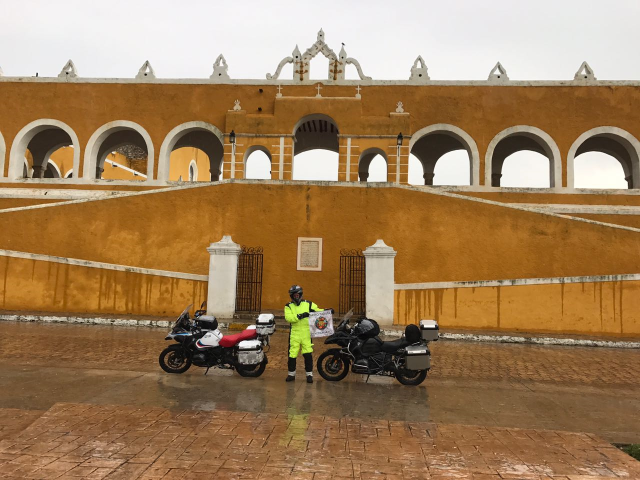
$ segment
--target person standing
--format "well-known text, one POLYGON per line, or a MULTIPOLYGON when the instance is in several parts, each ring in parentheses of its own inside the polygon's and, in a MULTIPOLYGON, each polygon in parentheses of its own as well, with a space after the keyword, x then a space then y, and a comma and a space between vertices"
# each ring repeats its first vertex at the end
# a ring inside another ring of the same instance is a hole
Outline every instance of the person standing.
POLYGON ((296 359, 301 349, 305 365, 307 383, 313 383, 313 361, 312 357, 313 347, 311 340, 308 318, 310 312, 324 311, 314 303, 303 299, 303 290, 301 286, 297 285, 293 285, 289 290, 289 295, 292 301, 284 307, 285 320, 290 324, 291 328, 289 340, 288 365, 288 374, 286 380, 288 382, 295 380, 296 370, 296 359))

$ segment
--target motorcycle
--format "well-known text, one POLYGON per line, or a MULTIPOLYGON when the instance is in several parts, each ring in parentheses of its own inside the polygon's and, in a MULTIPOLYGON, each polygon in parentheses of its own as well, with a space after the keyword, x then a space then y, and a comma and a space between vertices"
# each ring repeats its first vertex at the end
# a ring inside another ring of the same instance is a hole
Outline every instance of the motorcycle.
POLYGON ((383 341, 378 336, 380 330, 376 322, 366 318, 359 321, 353 326, 348 323, 353 313, 350 310, 336 329, 334 334, 328 337, 324 343, 337 345, 341 348, 331 348, 320 355, 317 361, 317 371, 326 381, 339 381, 345 378, 351 369, 352 373, 370 376, 375 375, 395 377, 402 385, 419 385, 424 381, 431 366, 428 342, 437 340, 439 327, 435 320, 420 320, 420 326, 408 325, 402 338, 392 341, 383 341))
POLYGON ((178 342, 164 349, 159 355, 159 365, 165 372, 179 374, 186 372, 193 365, 206 368, 205 376, 210 368, 235 369, 242 377, 259 377, 264 371, 268 362, 264 347, 269 346, 269 336, 275 332, 275 320, 273 314, 262 314, 258 316, 256 323, 238 334, 230 335, 223 335, 218 328, 217 319, 213 316, 206 316, 205 303, 196 311, 192 320, 189 315, 190 305, 180 314, 165 339, 178 342))

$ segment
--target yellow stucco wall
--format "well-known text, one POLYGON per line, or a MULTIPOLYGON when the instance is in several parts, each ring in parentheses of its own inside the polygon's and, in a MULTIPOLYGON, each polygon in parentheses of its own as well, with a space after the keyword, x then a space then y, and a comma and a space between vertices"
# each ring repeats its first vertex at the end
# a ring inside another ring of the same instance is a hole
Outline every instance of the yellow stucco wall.
POLYGON ((4 279, 3 287, 0 291, 0 308, 4 310, 35 311, 71 314, 75 313, 174 316, 191 303, 198 305, 207 298, 207 282, 101 269, 36 260, 0 256, 0 279, 4 279))
POLYGON ((640 233, 544 214, 507 208, 475 201, 384 185, 361 186, 237 182, 163 190, 139 195, 43 207, 15 212, 0 212, 0 248, 187 273, 208 275, 209 255, 205 247, 229 234, 239 244, 264 247, 263 308, 283 308, 291 283, 302 283, 309 297, 321 305, 335 308, 338 304, 339 256, 342 248, 365 248, 381 238, 398 251, 395 267, 397 283, 488 280, 640 273, 640 233), (297 237, 323 237, 323 270, 319 272, 296 271, 297 237))
POLYGON ((582 283, 441 289, 427 290, 395 290, 395 323, 401 325, 416 323, 421 319, 436 319, 441 328, 458 328, 534 332, 551 332, 593 334, 606 334, 636 337, 640 335, 640 281, 619 281, 615 282, 588 282, 582 283))

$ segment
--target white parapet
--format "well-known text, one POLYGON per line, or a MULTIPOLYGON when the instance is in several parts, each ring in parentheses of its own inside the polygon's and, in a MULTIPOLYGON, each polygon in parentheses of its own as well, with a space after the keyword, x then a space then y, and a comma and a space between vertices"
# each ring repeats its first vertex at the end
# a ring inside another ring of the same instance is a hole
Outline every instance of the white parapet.
POLYGON ((397 253, 393 248, 385 244, 382 239, 378 239, 375 244, 365 249, 363 253, 365 257, 366 269, 366 316, 375 320, 381 325, 389 325, 393 324, 394 314, 394 269, 395 257, 397 253))
POLYGON ((211 244, 207 249, 210 255, 208 290, 207 303, 207 314, 211 314, 221 318, 231 318, 235 311, 238 258, 241 252, 241 247, 232 241, 231 236, 226 235, 218 242, 211 244))

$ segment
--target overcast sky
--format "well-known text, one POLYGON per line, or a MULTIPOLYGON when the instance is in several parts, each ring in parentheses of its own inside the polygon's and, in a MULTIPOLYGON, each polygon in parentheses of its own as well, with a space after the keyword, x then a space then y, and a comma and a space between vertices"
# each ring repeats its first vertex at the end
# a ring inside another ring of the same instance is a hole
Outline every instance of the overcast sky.
MULTIPOLYGON (((598 78, 604 80, 640 80, 640 56, 636 53, 640 40, 640 0, 546 0, 526 1, 504 0, 391 1, 387 0, 306 2, 302 1, 180 1, 0 0, 0 64, 5 76, 56 76, 69 58, 73 59, 81 77, 134 77, 143 62, 149 59, 158 77, 209 77, 217 54, 225 54, 231 78, 264 79, 267 72, 273 73, 279 61, 290 54, 296 43, 304 50, 315 41, 317 32, 322 26, 328 44, 337 52, 344 41, 348 55, 359 60, 365 74, 377 79, 407 79, 413 62, 419 54, 426 60, 432 80, 484 80, 498 59, 504 65, 510 78, 516 80, 571 79, 583 60, 588 61, 598 78)), ((322 78, 327 72, 322 68, 311 77, 322 78)))

